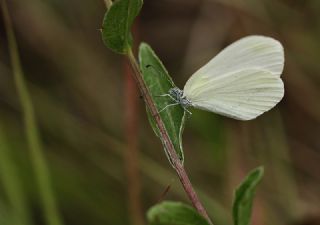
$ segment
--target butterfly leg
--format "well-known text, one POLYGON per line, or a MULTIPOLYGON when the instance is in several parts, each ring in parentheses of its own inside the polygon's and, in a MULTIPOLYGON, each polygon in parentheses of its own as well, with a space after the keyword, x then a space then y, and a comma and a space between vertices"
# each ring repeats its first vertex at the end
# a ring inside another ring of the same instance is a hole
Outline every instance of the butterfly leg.
POLYGON ((189 114, 190 117, 192 114, 186 107, 184 107, 182 108, 189 114))
POLYGON ((178 103, 172 103, 174 104, 170 104, 161 109, 158 113, 159 114, 163 111, 169 107, 174 106, 180 104, 178 103))
POLYGON ((163 97, 168 96, 169 97, 171 95, 167 94, 164 94, 160 95, 156 95, 156 97, 163 97))
POLYGON ((163 94, 161 95, 157 95, 154 97, 169 97, 174 101, 176 100, 169 94, 163 94))

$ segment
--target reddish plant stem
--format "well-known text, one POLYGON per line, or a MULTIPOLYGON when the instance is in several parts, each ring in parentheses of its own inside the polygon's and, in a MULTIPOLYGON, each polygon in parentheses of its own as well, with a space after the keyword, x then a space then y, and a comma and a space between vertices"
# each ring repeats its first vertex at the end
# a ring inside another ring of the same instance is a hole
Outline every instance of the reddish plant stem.
MULTIPOLYGON (((130 63, 125 57, 124 61, 125 97, 125 127, 126 143, 127 145, 124 157, 128 185, 128 207, 130 219, 132 225, 144 225, 144 217, 142 208, 141 195, 141 190, 139 168, 139 140, 138 136, 139 122, 139 114, 138 101, 137 97, 139 92, 135 83, 133 71, 130 65, 130 63)), ((133 33, 137 40, 139 35, 138 22, 138 17, 132 29, 133 33)))
POLYGON ((147 106, 154 118, 156 122, 160 132, 160 138, 162 139, 166 149, 167 149, 169 155, 172 160, 175 171, 176 171, 184 189, 187 194, 193 205, 197 210, 209 223, 209 224, 213 224, 208 215, 206 211, 193 188, 189 178, 186 172, 182 163, 179 158, 169 137, 162 120, 159 115, 156 107, 143 80, 141 72, 131 49, 130 49, 128 53, 128 57, 134 72, 133 74, 143 98, 147 106))
POLYGON ((138 161, 139 150, 138 145, 138 119, 137 94, 137 90, 130 65, 127 61, 124 62, 125 84, 125 126, 126 140, 127 148, 124 156, 125 162, 128 185, 128 208, 131 219, 133 225, 140 225, 144 224, 141 204, 140 197, 140 181, 138 161))

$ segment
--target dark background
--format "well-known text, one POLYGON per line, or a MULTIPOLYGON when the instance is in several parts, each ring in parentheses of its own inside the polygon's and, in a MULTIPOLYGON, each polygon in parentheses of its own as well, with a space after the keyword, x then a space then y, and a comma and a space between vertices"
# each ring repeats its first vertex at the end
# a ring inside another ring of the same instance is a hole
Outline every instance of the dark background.
MULTIPOLYGON (((163 0, 146 0, 142 11, 135 24, 134 33, 136 45, 141 41, 149 43, 163 62, 177 85, 181 88, 189 77, 227 45, 244 36, 258 34, 274 37, 283 44, 285 52, 285 69, 282 77, 285 85, 285 97, 275 108, 253 121, 240 122, 198 110, 192 110, 193 115, 187 122, 184 134, 185 166, 200 197, 216 225, 231 224, 231 210, 233 190, 248 171, 259 165, 265 165, 265 176, 258 189, 253 218, 253 225, 319 224, 320 206, 320 62, 320 1, 316 0, 163 0)), ((14 25, 24 71, 32 97, 56 200, 66 225, 130 224, 150 207, 161 200, 177 200, 189 203, 177 177, 167 161, 160 142, 153 134, 144 111, 144 105, 132 87, 124 57, 114 54, 102 44, 100 32, 105 6, 103 0, 45 0, 9 0, 9 9, 14 25), (137 209, 130 212, 128 193, 135 192, 135 187, 141 188, 141 195, 132 199, 137 209), (133 172, 137 164, 140 173, 133 172)), ((17 178, 27 205, 26 209, 35 224, 44 224, 43 211, 33 172, 23 126, 22 113, 13 78, 4 27, 1 18, 0 33, 0 122, 9 147, 8 162, 16 168, 16 173, 8 175, 17 178)), ((7 181, 2 177, 9 172, 0 169, 0 224, 10 224, 11 217, 18 216, 11 213, 5 186, 7 181)))

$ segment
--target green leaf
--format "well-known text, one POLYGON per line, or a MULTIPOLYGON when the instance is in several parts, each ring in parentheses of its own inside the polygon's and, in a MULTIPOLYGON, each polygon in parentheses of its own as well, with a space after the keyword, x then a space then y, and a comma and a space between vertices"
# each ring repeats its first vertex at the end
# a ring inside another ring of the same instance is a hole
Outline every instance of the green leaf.
POLYGON ((262 178, 264 171, 263 167, 258 167, 249 173, 249 174, 239 186, 236 190, 235 193, 234 201, 233 206, 233 215, 234 225, 249 225, 251 216, 253 200, 255 193, 256 187, 262 178))
POLYGON ((116 0, 112 5, 105 15, 103 20, 102 31, 102 38, 105 45, 117 53, 126 54, 131 47, 132 43, 132 37, 130 31, 132 25, 135 18, 139 13, 141 9, 143 2, 142 0, 116 0))
MULTIPOLYGON (((173 103, 169 97, 158 96, 168 93, 169 89, 175 87, 175 85, 172 80, 165 68, 159 59, 148 44, 143 43, 140 45, 139 52, 140 68, 142 72, 145 83, 157 108, 158 112, 162 109, 169 104, 173 103)), ((182 143, 182 134, 184 126, 185 118, 185 110, 179 105, 175 105, 177 106, 172 106, 161 112, 160 115, 170 139, 174 146, 175 150, 179 157, 182 162, 184 158, 182 143)), ((160 137, 159 130, 153 117, 147 109, 147 111, 149 120, 152 127, 157 136, 160 137)), ((167 156, 172 165, 172 160, 163 142, 164 149, 167 156)))
POLYGON ((185 204, 178 202, 165 201, 150 208, 147 213, 147 218, 149 225, 208 225, 207 221, 191 207, 185 204))

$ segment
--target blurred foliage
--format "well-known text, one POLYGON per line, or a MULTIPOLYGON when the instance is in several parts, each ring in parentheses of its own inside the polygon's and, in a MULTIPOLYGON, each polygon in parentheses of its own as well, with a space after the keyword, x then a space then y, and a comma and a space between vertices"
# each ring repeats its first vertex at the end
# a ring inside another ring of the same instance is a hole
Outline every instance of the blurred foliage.
POLYGON ((194 208, 188 205, 179 202, 165 201, 161 203, 154 206, 148 210, 147 215, 148 223, 151 225, 166 225, 170 224, 183 225, 209 225, 209 223, 200 215, 198 213, 194 208))
MULTIPOLYGON (((316 0, 208 0, 200 1, 194 0, 158 1, 146 0, 134 32, 135 39, 148 42, 161 59, 178 86, 182 87, 190 75, 231 42, 249 34, 260 34, 275 37, 284 45, 286 57, 285 70, 283 75, 286 91, 285 97, 276 108, 253 121, 239 122, 195 109, 186 124, 184 136, 185 164, 194 185, 208 211, 216 224, 232 224, 230 210, 232 202, 232 190, 250 168, 263 164, 265 168, 265 176, 258 190, 253 213, 253 224, 279 225, 290 224, 319 224, 320 206, 320 103, 320 67, 318 61, 320 54, 320 2, 316 0)), ((104 1, 48 0, 29 0, 27 5, 25 1, 9 0, 9 9, 13 20, 22 63, 34 105, 58 207, 67 225, 104 224, 129 224, 128 201, 127 194, 128 190, 123 153, 128 150, 125 134, 125 112, 124 59, 105 48, 102 43, 100 30, 105 9, 104 1)), ((0 224, 18 224, 14 220, 20 212, 34 224, 44 224, 43 209, 36 186, 23 127, 22 113, 13 79, 6 38, 1 14, 0 29, 0 142, 1 159, 0 202, 0 224), (13 203, 22 202, 18 209, 13 203)), ((165 199, 188 202, 176 176, 167 161, 161 145, 149 126, 142 102, 138 105, 140 109, 138 128, 132 135, 139 139, 139 161, 142 192, 141 199, 144 211, 159 201, 165 199)))

